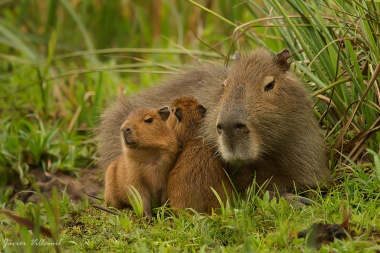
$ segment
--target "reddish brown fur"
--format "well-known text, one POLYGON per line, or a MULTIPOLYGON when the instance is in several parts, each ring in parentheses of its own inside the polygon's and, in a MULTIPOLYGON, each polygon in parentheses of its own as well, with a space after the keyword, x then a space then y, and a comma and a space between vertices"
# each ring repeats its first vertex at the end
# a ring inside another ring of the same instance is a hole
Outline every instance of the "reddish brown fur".
POLYGON ((211 188, 216 191, 224 204, 227 200, 227 195, 231 198, 233 189, 229 179, 224 170, 224 165, 221 159, 215 156, 215 153, 209 145, 205 144, 203 138, 197 136, 197 130, 204 116, 205 111, 194 98, 181 98, 175 100, 172 104, 172 111, 175 112, 181 111, 181 117, 175 130, 178 138, 184 146, 173 169, 169 174, 168 181, 168 195, 171 207, 180 209, 191 208, 202 213, 210 213, 212 209, 219 208, 220 204, 217 199, 211 188))
POLYGON ((102 114, 99 130, 100 165, 106 167, 123 151, 117 139, 117 135, 120 126, 125 118, 133 109, 143 107, 159 107, 169 103, 178 97, 187 96, 193 96, 201 104, 209 109, 199 132, 199 133, 211 147, 217 146, 229 167, 236 167, 236 172, 233 176, 235 185, 240 191, 244 191, 252 182, 255 175, 258 183, 262 183, 266 180, 271 180, 271 188, 275 184, 285 191, 292 191, 294 186, 302 190, 316 187, 318 183, 329 178, 330 172, 327 165, 327 158, 325 154, 323 140, 317 123, 312 112, 311 101, 308 93, 299 80, 289 70, 288 57, 281 53, 276 58, 266 50, 258 49, 247 56, 239 58, 229 69, 217 64, 198 64, 174 76, 160 85, 131 97, 122 96, 102 114), (241 142, 252 152, 246 153, 238 141, 228 143, 223 132, 219 135, 217 131, 217 123, 238 123, 237 119, 244 126, 242 130, 249 133, 250 142, 241 142), (276 81, 275 87, 264 94, 263 90, 268 84, 268 77, 274 77, 276 81), (227 78, 226 86, 222 85, 227 78))
POLYGON ((105 175, 105 192, 104 196, 106 204, 119 209, 130 206, 128 196, 130 196, 130 186, 133 186, 140 194, 142 198, 144 211, 145 216, 150 217, 151 201, 159 205, 164 204, 167 200, 166 183, 169 172, 173 167, 180 149, 176 136, 166 116, 162 117, 157 109, 140 109, 132 112, 120 128, 122 132, 121 136, 123 149, 123 153, 113 162, 109 166, 105 175), (151 122, 145 122, 150 119, 154 120, 151 122))

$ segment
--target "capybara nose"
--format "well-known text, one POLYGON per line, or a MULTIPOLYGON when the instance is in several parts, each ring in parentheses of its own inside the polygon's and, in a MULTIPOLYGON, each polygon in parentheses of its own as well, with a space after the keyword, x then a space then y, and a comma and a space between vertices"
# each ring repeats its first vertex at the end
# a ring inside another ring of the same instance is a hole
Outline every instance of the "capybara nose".
POLYGON ((241 122, 231 122, 223 123, 219 122, 217 125, 217 131, 219 135, 223 134, 223 133, 227 135, 228 136, 237 136, 247 134, 249 133, 249 130, 246 124, 241 122))
POLYGON ((223 126, 221 124, 217 124, 217 131, 219 135, 222 134, 223 130, 223 126))
POLYGON ((120 129, 122 134, 122 135, 124 138, 125 144, 127 144, 131 141, 130 140, 132 133, 132 127, 128 126, 124 126, 120 129))
POLYGON ((127 145, 129 145, 135 142, 132 139, 132 131, 133 131, 132 127, 128 126, 124 126, 119 130, 121 130, 123 139, 124 139, 124 143, 127 145))
POLYGON ((132 128, 129 126, 125 126, 121 128, 121 130, 124 135, 125 136, 130 135, 132 131, 132 128))

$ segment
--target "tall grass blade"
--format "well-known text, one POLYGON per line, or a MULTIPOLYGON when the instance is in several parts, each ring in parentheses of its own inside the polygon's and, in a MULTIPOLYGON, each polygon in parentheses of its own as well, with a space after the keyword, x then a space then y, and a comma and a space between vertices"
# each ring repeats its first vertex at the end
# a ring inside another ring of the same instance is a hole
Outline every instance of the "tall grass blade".
POLYGON ((128 199, 135 213, 138 218, 142 218, 144 215, 143 209, 144 210, 142 197, 135 187, 131 186, 128 186, 129 190, 128 199))

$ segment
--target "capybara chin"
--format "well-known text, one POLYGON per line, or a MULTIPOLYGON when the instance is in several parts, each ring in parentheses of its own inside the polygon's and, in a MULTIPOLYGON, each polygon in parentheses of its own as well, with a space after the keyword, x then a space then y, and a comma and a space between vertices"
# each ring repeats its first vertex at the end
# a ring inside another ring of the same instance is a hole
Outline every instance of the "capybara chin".
POLYGON ((132 198, 133 186, 139 193, 143 202, 144 215, 151 218, 151 201, 159 205, 164 204, 167 200, 167 179, 169 172, 173 167, 179 152, 180 148, 175 134, 168 119, 172 115, 167 107, 159 109, 138 109, 131 112, 120 128, 123 151, 116 160, 109 165, 105 174, 105 204, 119 209, 131 206, 129 198, 132 198))
MULTIPOLYGON (((169 174, 168 181, 168 195, 170 204, 173 209, 182 209, 191 208, 202 213, 211 213, 212 209, 220 208, 220 204, 215 194, 212 189, 217 192, 224 204, 228 198, 232 196, 233 188, 229 179, 224 169, 224 165, 221 159, 215 156, 215 153, 209 145, 205 144, 203 138, 198 136, 198 129, 203 119, 207 113, 205 108, 201 105, 192 97, 184 97, 175 100, 172 104, 172 111, 177 119, 177 124, 175 128, 178 140, 180 140, 182 146, 182 150, 173 169, 169 174)), ((174 211, 178 214, 177 210, 174 211)))
POLYGON ((201 63, 191 66, 157 86, 130 97, 121 96, 102 113, 101 120, 98 131, 100 166, 106 167, 123 151, 117 136, 120 126, 127 115, 135 108, 148 107, 159 108, 171 103, 175 98, 192 96, 208 110, 202 123, 199 133, 209 145, 215 147, 229 167, 234 167, 235 174, 231 175, 238 190, 243 191, 252 183, 255 176, 257 182, 261 184, 266 180, 270 180, 269 187, 273 188, 275 184, 284 191, 291 191, 296 187, 301 190, 316 187, 322 180, 328 180, 330 173, 327 162, 323 141, 318 124, 312 112, 312 100, 298 78, 289 71, 289 52, 285 50, 275 55, 263 49, 257 49, 246 56, 242 56, 228 67, 219 64, 201 63))

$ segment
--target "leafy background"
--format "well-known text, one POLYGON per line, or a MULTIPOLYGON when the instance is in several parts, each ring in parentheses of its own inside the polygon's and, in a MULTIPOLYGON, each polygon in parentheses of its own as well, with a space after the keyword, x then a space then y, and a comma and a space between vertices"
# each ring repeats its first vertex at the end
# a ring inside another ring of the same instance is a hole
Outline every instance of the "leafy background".
MULTIPOLYGON (((294 55, 292 68, 304 81, 315 101, 315 114, 325 132, 326 145, 330 148, 330 166, 336 180, 336 188, 331 190, 331 196, 323 201, 324 214, 319 210, 309 217, 316 219, 328 218, 328 213, 339 211, 339 203, 343 201, 347 209, 354 208, 354 220, 364 216, 363 210, 369 210, 364 225, 380 219, 375 215, 380 192, 379 131, 380 112, 379 69, 380 7, 378 1, 304 1, 298 0, 276 1, 216 1, 210 0, 198 1, 150 0, 146 1, 66 0, 39 1, 35 0, 0 1, 0 207, 10 207, 9 199, 13 191, 29 184, 28 171, 38 169, 51 173, 62 171, 75 174, 83 169, 94 167, 95 145, 93 131, 101 111, 112 97, 123 92, 129 94, 153 85, 178 70, 184 64, 196 61, 223 61, 228 54, 238 50, 243 53, 258 47, 265 47, 276 53, 288 47, 294 55), (329 198, 335 205, 327 207, 329 198)), ((252 232, 236 213, 230 213, 231 217, 221 217, 219 222, 234 222, 248 229, 227 236, 236 238, 235 246, 244 244, 244 249, 303 247, 301 243, 294 245, 264 240, 260 242, 249 239, 252 232)), ((288 242, 286 232, 287 222, 280 219, 269 228, 258 221, 258 229, 271 237, 288 242)), ((219 247, 202 237, 201 242, 195 243, 193 250, 212 250, 219 247)), ((62 214, 82 207, 72 207, 67 199, 58 204, 62 214)), ((264 220, 269 211, 256 203, 271 208, 276 205, 254 201, 253 205, 261 211, 264 220)), ((142 243, 141 238, 134 239, 138 242, 134 249, 154 248, 154 240, 142 243)), ((38 220, 40 216, 35 214, 38 205, 30 205, 33 220, 38 220)), ((53 228, 57 220, 48 214, 50 221, 43 220, 53 228)), ((131 226, 129 217, 122 217, 124 226, 131 226)), ((14 209, 19 211, 26 207, 17 202, 14 209)), ((377 241, 366 237, 370 245, 377 241)), ((178 248, 192 250, 191 245, 178 248)), ((196 228, 199 221, 191 221, 196 228)))

